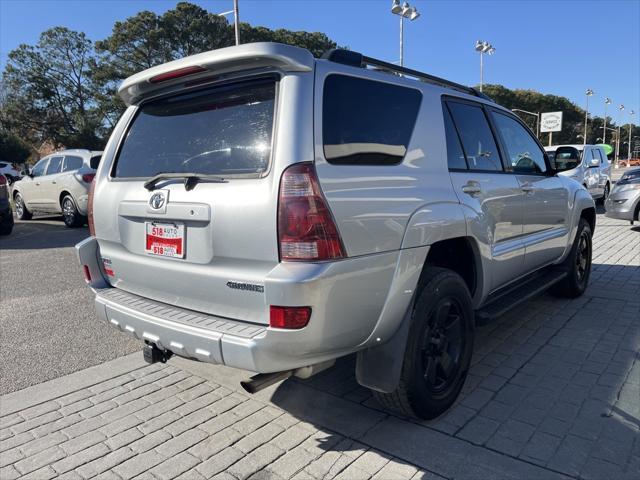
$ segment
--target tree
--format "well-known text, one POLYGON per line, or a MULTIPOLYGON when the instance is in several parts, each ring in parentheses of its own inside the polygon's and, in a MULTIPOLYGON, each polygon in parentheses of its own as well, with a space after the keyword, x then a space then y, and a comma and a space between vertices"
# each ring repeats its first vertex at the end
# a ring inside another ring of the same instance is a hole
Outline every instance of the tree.
POLYGON ((18 163, 24 163, 31 153, 30 147, 14 134, 4 129, 0 129, 0 160, 7 162, 18 163))
MULTIPOLYGON (((94 44, 99 55, 92 65, 93 79, 98 87, 96 97, 100 109, 111 127, 124 110, 124 105, 117 95, 117 89, 120 83, 129 76, 147 68, 187 56, 234 45, 234 35, 233 28, 224 17, 210 13, 199 6, 186 2, 179 2, 175 8, 159 15, 149 11, 142 11, 136 15, 114 25, 111 36, 94 44)), ((323 33, 295 32, 283 29, 273 30, 263 27, 255 27, 243 22, 240 26, 242 43, 269 41, 293 45, 309 49, 315 56, 319 56, 327 50, 336 47, 336 43, 331 40, 323 33)))
POLYGON ((8 62, 3 75, 2 125, 28 139, 33 144, 47 140, 69 147, 96 148, 102 143, 96 131, 102 122, 95 109, 89 72, 89 61, 93 54, 92 42, 83 33, 72 31, 63 27, 56 27, 42 33, 36 45, 21 45, 10 53, 8 62))
MULTIPOLYGON (((483 91, 501 105, 510 109, 518 108, 535 113, 563 111, 563 120, 562 131, 553 133, 553 144, 568 144, 583 143, 585 111, 565 97, 540 93, 533 90, 511 90, 501 85, 484 85, 483 91)), ((600 143, 603 136, 603 118, 595 116, 589 116, 586 143, 600 143)), ((524 114, 522 118, 532 130, 536 131, 535 117, 524 114)), ((612 129, 615 125, 609 117, 606 125, 612 129)), ((611 143, 612 139, 611 132, 607 132, 607 143, 611 143)), ((546 144, 546 138, 548 134, 541 134, 541 140, 546 144)))

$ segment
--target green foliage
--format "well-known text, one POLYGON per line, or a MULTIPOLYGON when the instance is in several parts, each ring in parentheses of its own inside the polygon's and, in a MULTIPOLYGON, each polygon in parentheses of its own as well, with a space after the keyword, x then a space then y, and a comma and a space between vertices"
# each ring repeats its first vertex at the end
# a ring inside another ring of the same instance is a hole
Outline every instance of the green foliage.
POLYGON ((93 54, 92 43, 83 33, 72 31, 63 27, 55 27, 42 33, 36 45, 21 45, 10 53, 8 62, 3 75, 3 91, 1 120, 3 127, 13 131, 34 144, 46 140, 71 147, 80 146, 91 148, 99 146, 101 141, 97 133, 102 121, 96 111, 90 78, 89 61, 93 54))
MULTIPOLYGON (((516 108, 535 113, 562 111, 563 115, 562 131, 553 133, 552 140, 553 144, 568 144, 583 143, 585 110, 573 103, 567 98, 554 95, 540 93, 533 90, 525 90, 519 89, 511 90, 501 85, 483 85, 483 92, 492 98, 501 105, 510 109, 516 108)), ((602 139, 606 138, 607 143, 612 144, 617 133, 607 129, 606 137, 603 137, 604 118, 590 114, 587 129, 587 143, 593 144, 602 143, 602 139)), ((516 112, 529 126, 533 132, 536 132, 536 120, 534 116, 516 112)), ((623 127, 621 135, 622 142, 628 141, 628 127, 623 127)), ((545 146, 548 142, 548 133, 540 133, 540 139, 545 146)), ((607 128, 614 128, 616 124, 608 114, 607 123, 607 128)), ((590 110, 596 109, 603 110, 603 105, 594 106, 593 96, 590 110)), ((622 156, 626 158, 626 149, 621 147, 622 156)), ((640 133, 640 127, 634 128, 640 133)))
MULTIPOLYGON (((114 25, 110 35, 94 44, 83 34, 60 26, 43 32, 36 45, 21 45, 10 53, 0 86, 0 126, 5 132, 10 131, 34 149, 46 141, 58 146, 101 149, 125 107, 117 94, 117 88, 124 79, 142 70, 182 57, 234 45, 234 27, 223 17, 210 13, 199 5, 180 1, 174 8, 160 15, 150 11, 143 11, 114 25)), ((580 143, 584 128, 584 110, 563 97, 542 94, 531 90, 511 90, 499 85, 486 85, 483 90, 503 106, 537 112, 564 111, 563 131, 553 135, 554 143, 580 143)), ((269 41, 293 45, 308 49, 316 58, 337 44, 323 33, 268 28, 240 23, 241 43, 269 41)), ((602 118, 590 118, 587 141, 594 144, 602 135, 602 118)), ((523 118, 535 132, 535 118, 522 114, 523 118)), ((628 140, 628 129, 623 129, 622 140, 628 140)), ((631 136, 640 136, 640 128, 636 128, 631 136)), ((607 138, 608 144, 613 134, 608 131, 607 138)), ((620 151, 626 152, 624 144, 620 151)), ((546 144, 546 135, 542 139, 546 144)))
POLYGON ((0 129, 0 160, 15 163, 24 163, 29 156, 31 151, 27 144, 14 134, 4 129, 0 129))

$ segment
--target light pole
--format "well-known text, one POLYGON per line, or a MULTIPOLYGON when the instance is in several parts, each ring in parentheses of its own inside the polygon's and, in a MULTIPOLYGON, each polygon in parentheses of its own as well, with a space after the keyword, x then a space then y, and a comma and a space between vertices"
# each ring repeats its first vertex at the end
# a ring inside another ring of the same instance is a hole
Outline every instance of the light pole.
POLYGON ((601 143, 606 144, 607 116, 607 107, 610 103, 611 105, 611 100, 609 97, 605 97, 604 103, 605 103, 604 119, 603 134, 603 139, 601 143))
POLYGON ((629 134, 628 151, 628 155, 627 159, 628 161, 631 157, 631 145, 632 133, 633 125, 631 121, 631 117, 635 114, 634 110, 630 110, 629 115, 629 134))
POLYGON ((625 108, 623 104, 622 103, 619 107, 618 119, 617 136, 616 141, 615 162, 616 168, 618 168, 619 158, 620 144, 621 126, 620 124, 622 112, 625 108))
POLYGON ((496 50, 490 43, 481 40, 477 40, 475 45, 475 49, 480 55, 480 92, 484 91, 483 90, 483 54, 493 55, 496 50))
POLYGON ((232 13, 234 14, 234 25, 235 41, 235 45, 240 45, 239 17, 239 9, 238 0, 233 0, 233 10, 227 11, 215 15, 220 16, 226 16, 232 13))
POLYGON ((408 2, 404 2, 401 6, 400 0, 394 0, 392 4, 391 10, 392 14, 400 15, 400 66, 403 66, 404 58, 403 52, 404 48, 403 34, 404 26, 404 19, 406 18, 412 21, 417 19, 420 15, 416 8, 412 6, 410 6, 408 2))
POLYGON ((587 141, 587 135, 588 119, 589 99, 590 95, 591 97, 594 93, 593 89, 587 88, 585 92, 586 98, 585 120, 584 133, 583 138, 584 144, 582 145, 586 145, 587 141))
POLYGON ((519 112, 534 116, 536 117, 536 136, 539 137, 540 133, 540 113, 536 113, 527 111, 520 109, 515 109, 515 108, 511 111, 518 112, 519 112))

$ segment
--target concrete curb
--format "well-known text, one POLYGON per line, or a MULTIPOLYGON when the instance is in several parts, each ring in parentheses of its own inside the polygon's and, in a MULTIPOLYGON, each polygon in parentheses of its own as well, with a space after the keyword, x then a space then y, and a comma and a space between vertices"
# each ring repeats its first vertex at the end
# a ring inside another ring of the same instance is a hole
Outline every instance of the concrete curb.
POLYGON ((11 393, 4 395, 0 397, 0 415, 5 416, 88 387, 146 366, 139 351, 131 354, 61 377, 11 393))

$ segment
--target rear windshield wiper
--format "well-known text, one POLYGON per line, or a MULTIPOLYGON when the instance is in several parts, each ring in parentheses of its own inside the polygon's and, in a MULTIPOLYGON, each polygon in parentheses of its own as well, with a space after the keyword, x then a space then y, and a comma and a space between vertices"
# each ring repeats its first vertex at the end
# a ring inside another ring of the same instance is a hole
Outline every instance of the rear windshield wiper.
POLYGON ((223 183, 227 180, 223 178, 215 175, 191 173, 160 173, 149 179, 144 183, 144 187, 148 190, 153 190, 159 181, 173 179, 184 179, 185 190, 192 190, 199 181, 205 181, 215 183, 223 183))

